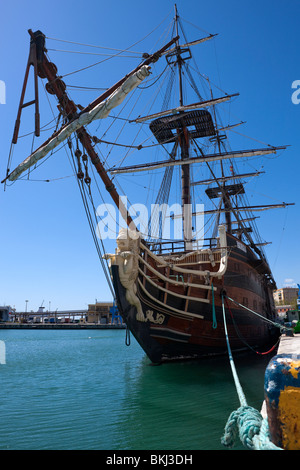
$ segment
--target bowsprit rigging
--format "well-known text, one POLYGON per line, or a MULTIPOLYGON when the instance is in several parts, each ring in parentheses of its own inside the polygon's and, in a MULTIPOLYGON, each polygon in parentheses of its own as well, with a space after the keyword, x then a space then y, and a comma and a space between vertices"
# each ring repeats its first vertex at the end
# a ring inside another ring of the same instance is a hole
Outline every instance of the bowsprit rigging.
POLYGON ((227 354, 226 340, 219 326, 222 318, 222 295, 226 294, 238 302, 232 309, 233 320, 227 326, 233 350, 238 351, 245 347, 235 329, 236 325, 247 344, 256 349, 277 341, 277 332, 259 318, 273 319, 275 312, 272 295, 275 282, 262 247, 264 243, 258 233, 253 212, 290 206, 285 202, 262 205, 247 203, 245 181, 263 175, 261 168, 255 171, 238 171, 237 161, 277 154, 287 146, 270 146, 233 151, 227 142, 229 133, 237 126, 243 123, 222 125, 218 110, 239 95, 235 93, 214 96, 211 81, 201 73, 195 80, 189 66, 193 47, 203 47, 216 37, 215 33, 192 41, 187 41, 176 7, 171 39, 154 54, 144 54, 141 63, 85 107, 77 105, 68 95, 67 88, 55 65, 47 56, 44 33, 30 31, 30 50, 12 142, 12 147, 17 143, 22 111, 25 106, 35 105, 35 136, 40 132, 37 78, 45 80, 47 93, 56 97, 62 124, 50 137, 13 170, 8 169, 4 182, 18 180, 21 175, 62 145, 67 145, 71 153, 72 162, 99 257, 109 285, 125 323, 153 362, 227 354), (95 207, 91 190, 91 177, 95 170, 128 227, 122 228, 117 238, 117 248, 114 254, 106 253, 102 240, 98 240, 94 225, 95 207), (153 180, 161 179, 160 189, 150 197, 157 210, 146 221, 147 229, 142 232, 136 216, 124 202, 116 188, 122 175, 144 175, 153 174, 153 180), (142 100, 146 93, 153 91, 147 108, 138 108, 136 100, 127 117, 113 116, 113 123, 123 118, 122 127, 137 126, 147 134, 147 144, 136 142, 136 136, 131 144, 123 143, 119 133, 110 128, 111 140, 104 132, 101 138, 89 133, 88 128, 93 121, 106 119, 120 103, 126 104, 137 89, 142 100), (120 152, 120 148, 130 149, 135 159, 130 163, 123 164, 128 155, 118 155, 119 164, 115 163, 109 168, 105 158, 100 158, 96 150, 97 144, 108 145, 120 152), (199 237, 194 225, 198 214, 196 202, 200 199, 208 205, 200 212, 204 217, 205 235, 199 237), (23 103, 31 65, 34 71, 35 100, 23 103), (164 66, 154 79, 140 87, 150 74, 150 68, 162 61, 164 66), (180 236, 165 235, 164 226, 174 227, 179 219, 180 236), (180 207, 179 213, 171 214, 170 205, 175 199, 180 207), (239 304, 256 311, 259 315, 253 319, 239 304), (170 78, 165 96, 162 91, 167 72, 170 78), (198 83, 204 78, 206 93, 199 92, 198 83), (165 157, 155 158, 153 150, 159 148, 165 157), (176 182, 172 177, 178 169, 180 173, 176 182), (139 158, 145 150, 148 159, 139 158), (179 193, 172 188, 179 182, 179 193))
POLYGON ((96 226, 95 222, 96 210, 90 186, 91 182, 91 179, 88 172, 88 159, 86 154, 82 154, 79 148, 78 140, 76 144, 76 150, 74 151, 72 140, 68 138, 68 147, 69 147, 72 159, 72 164, 75 175, 77 171, 77 181, 89 226, 95 246, 103 272, 112 295, 115 300, 115 295, 112 284, 107 263, 104 258, 105 252, 105 248, 102 239, 97 234, 95 227, 96 226), (84 167, 84 173, 82 167, 82 163, 84 167))
MULTIPOLYGON (((17 178, 20 174, 43 157, 51 150, 74 132, 76 132, 77 136, 89 155, 91 160, 111 197, 121 212, 128 224, 134 225, 131 217, 123 206, 115 187, 104 168, 98 156, 94 150, 91 136, 88 133, 83 126, 89 121, 90 115, 96 107, 96 119, 99 112, 96 105, 102 105, 101 112, 106 99, 115 99, 116 103, 112 103, 112 107, 118 105, 119 103, 133 87, 138 85, 139 81, 143 79, 141 71, 147 76, 147 67, 151 62, 156 61, 158 57, 176 41, 176 37, 160 50, 150 56, 139 66, 130 73, 120 80, 108 90, 78 113, 77 105, 67 96, 65 84, 57 74, 57 68, 54 63, 49 62, 44 50, 45 42, 45 36, 38 30, 35 34, 30 29, 31 42, 29 64, 31 64, 33 54, 36 53, 34 61, 35 66, 35 80, 37 75, 48 80, 46 87, 47 91, 57 97, 60 111, 68 122, 62 129, 56 132, 38 149, 2 181, 2 183, 8 179, 12 181, 17 178), (130 80, 138 78, 134 83, 131 83, 128 90, 121 87, 130 80)), ((17 132, 19 128, 20 114, 20 108, 18 114, 16 127, 13 138, 13 144, 17 143, 17 132)), ((106 107, 103 114, 107 115, 111 108, 106 107)), ((21 103, 23 102, 25 90, 23 85, 21 103)), ((26 89, 27 78, 25 77, 24 85, 26 89)), ((28 75, 29 66, 27 66, 26 75, 28 75)))

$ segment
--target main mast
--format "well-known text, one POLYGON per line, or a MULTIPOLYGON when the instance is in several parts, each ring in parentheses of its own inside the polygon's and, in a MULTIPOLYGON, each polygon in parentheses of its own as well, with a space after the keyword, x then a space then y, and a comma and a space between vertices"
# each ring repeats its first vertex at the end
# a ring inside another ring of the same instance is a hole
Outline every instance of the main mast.
MULTIPOLYGON (((192 214, 190 190, 191 186, 190 177, 190 165, 186 164, 181 166, 181 174, 182 194, 181 199, 182 207, 183 237, 185 244, 185 250, 192 249, 191 240, 192 242, 192 214)), ((189 157, 189 135, 187 127, 183 126, 181 129, 177 129, 178 139, 181 150, 181 160, 187 160, 189 157)), ((179 103, 180 107, 184 106, 183 98, 182 77, 182 65, 184 61, 181 55, 182 50, 179 44, 179 38, 176 42, 175 55, 176 53, 176 63, 178 68, 179 84, 179 103)), ((175 3, 175 18, 176 36, 179 37, 178 24, 178 16, 177 7, 175 3)))

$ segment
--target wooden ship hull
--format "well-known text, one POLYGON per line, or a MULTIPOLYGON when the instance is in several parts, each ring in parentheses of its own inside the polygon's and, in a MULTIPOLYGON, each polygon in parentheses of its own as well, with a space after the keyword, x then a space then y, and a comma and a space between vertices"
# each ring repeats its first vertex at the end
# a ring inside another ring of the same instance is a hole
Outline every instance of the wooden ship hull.
POLYGON ((120 274, 123 260, 119 263, 117 255, 112 258, 110 268, 120 313, 127 326, 153 363, 174 360, 194 359, 227 354, 227 348, 225 335, 222 302, 222 295, 226 296, 225 300, 226 322, 232 351, 259 350, 275 344, 278 338, 278 329, 263 319, 275 320, 275 313, 272 294, 272 286, 268 278, 267 270, 249 247, 232 235, 224 232, 225 236, 224 248, 206 249, 197 252, 172 254, 168 256, 154 255, 145 242, 140 242, 140 248, 136 284, 136 294, 144 318, 138 318, 138 305, 127 294, 126 283, 120 274), (264 318, 259 317, 244 308, 248 306, 264 318), (230 302, 227 298, 233 298, 243 306, 230 302))

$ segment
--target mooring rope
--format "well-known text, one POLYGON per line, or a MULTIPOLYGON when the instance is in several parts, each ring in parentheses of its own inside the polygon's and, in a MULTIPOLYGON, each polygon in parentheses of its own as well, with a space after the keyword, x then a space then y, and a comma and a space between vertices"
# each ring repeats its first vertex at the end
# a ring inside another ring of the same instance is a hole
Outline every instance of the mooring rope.
POLYGON ((239 400, 241 406, 230 414, 229 418, 225 427, 224 435, 221 440, 222 444, 227 447, 233 447, 235 443, 238 434, 244 446, 252 450, 283 450, 271 442, 269 433, 268 422, 255 408, 248 406, 245 395, 241 386, 236 370, 231 350, 228 334, 226 320, 224 300, 224 295, 222 295, 222 306, 224 327, 229 358, 232 372, 239 400))
POLYGON ((287 328, 285 327, 284 327, 280 324, 273 321, 261 315, 249 308, 243 305, 231 298, 227 296, 225 296, 227 299, 239 306, 245 309, 250 312, 259 317, 264 321, 268 323, 271 323, 272 325, 284 330, 287 328))
POLYGON ((263 352, 256 351, 255 349, 248 344, 242 336, 237 326, 232 312, 229 305, 227 296, 224 296, 225 298, 226 305, 228 309, 234 326, 237 334, 241 340, 246 346, 257 354, 260 355, 266 355, 271 353, 278 345, 280 341, 280 336, 276 343, 267 351, 263 352))
POLYGON ((212 313, 213 321, 213 325, 212 326, 214 330, 215 328, 216 330, 217 326, 216 312, 215 305, 214 292, 214 288, 213 283, 211 283, 212 295, 212 313))

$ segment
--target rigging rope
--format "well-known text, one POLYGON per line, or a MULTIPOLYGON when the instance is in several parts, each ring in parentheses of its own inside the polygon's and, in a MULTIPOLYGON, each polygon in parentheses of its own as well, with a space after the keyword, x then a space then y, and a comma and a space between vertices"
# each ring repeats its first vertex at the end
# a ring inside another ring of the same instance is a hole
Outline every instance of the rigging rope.
MULTIPOLYGON (((71 44, 80 45, 87 47, 91 47, 95 48, 111 50, 116 51, 123 52, 123 50, 109 47, 94 45, 82 43, 66 40, 54 38, 46 37, 48 39, 71 44)), ((140 52, 135 51, 131 51, 127 50, 127 52, 135 53, 136 54, 140 54, 140 52)))
MULTIPOLYGON (((280 328, 281 331, 283 329, 282 325, 271 320, 265 317, 264 317, 256 312, 245 306, 236 301, 231 298, 227 296, 225 297, 228 299, 239 306, 249 311, 259 317, 264 321, 270 323, 274 326, 276 326, 280 328)), ((284 328, 285 330, 285 327, 284 328)))
POLYGON ((241 340, 246 346, 257 354, 260 355, 265 355, 269 354, 276 348, 279 343, 280 339, 280 336, 279 338, 275 344, 267 351, 265 352, 261 352, 257 351, 248 344, 242 336, 240 332, 237 327, 234 317, 231 310, 226 296, 225 297, 226 305, 229 311, 230 315, 232 319, 233 324, 238 336, 241 340))
MULTIPOLYGON (((164 173, 158 193, 155 201, 156 207, 161 207, 163 208, 161 213, 157 211, 152 212, 148 221, 148 241, 155 241, 156 237, 163 238, 163 231, 166 220, 165 213, 166 215, 166 205, 168 204, 169 200, 171 185, 174 171, 174 167, 165 167, 164 173)), ((169 107, 170 98, 172 93, 174 82, 174 73, 170 73, 168 84, 164 97, 163 102, 161 109, 165 109, 169 107)), ((172 149, 171 153, 169 153, 171 159, 175 160, 178 147, 178 140, 174 145, 172 149)), ((168 142, 167 141, 159 144, 161 145, 168 142)), ((154 147, 158 144, 153 144, 154 147)), ((166 69, 165 67, 164 73, 166 69)))
POLYGON ((49 48, 46 50, 50 51, 59 52, 69 53, 80 54, 89 55, 104 56, 109 58, 114 57, 117 55, 119 57, 126 58, 130 57, 131 58, 140 58, 140 56, 133 56, 119 55, 124 51, 122 51, 115 55, 110 54, 98 53, 89 52, 79 51, 64 50, 58 49, 49 48))
MULTIPOLYGON (((106 262, 106 266, 103 257, 103 255, 105 252, 103 241, 96 233, 92 220, 92 217, 88 202, 83 178, 81 179, 77 178, 78 185, 81 195, 84 206, 90 229, 98 255, 102 268, 108 284, 110 290, 112 294, 113 298, 115 298, 115 295, 110 276, 108 270, 107 259, 106 262), (102 252, 98 240, 99 237, 102 248, 102 252)), ((71 140, 68 140, 68 145, 71 153, 73 168, 76 176, 76 169, 75 160, 73 152, 71 140)), ((90 181, 84 182, 88 185, 89 189, 89 197, 96 219, 96 211, 93 200, 92 195, 90 188, 90 181)))
POLYGON ((95 66, 108 60, 115 57, 119 56, 121 53, 126 52, 137 44, 138 44, 144 40, 149 36, 165 21, 167 17, 166 17, 150 32, 143 37, 143 38, 136 42, 131 46, 125 49, 121 50, 116 50, 119 51, 115 54, 103 60, 85 67, 79 69, 61 76, 61 78, 80 72, 95 66))

